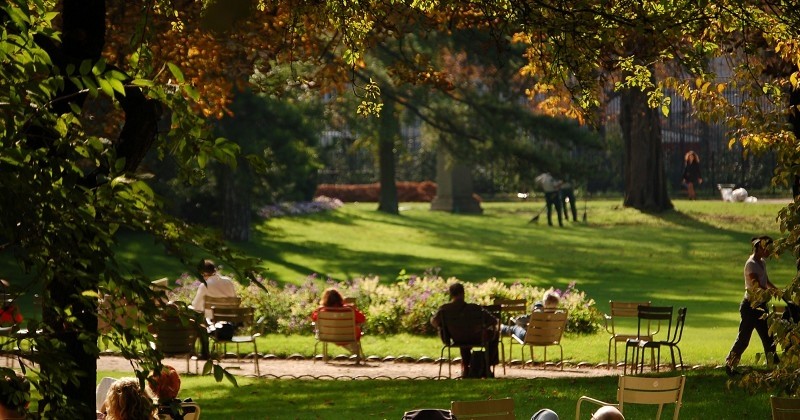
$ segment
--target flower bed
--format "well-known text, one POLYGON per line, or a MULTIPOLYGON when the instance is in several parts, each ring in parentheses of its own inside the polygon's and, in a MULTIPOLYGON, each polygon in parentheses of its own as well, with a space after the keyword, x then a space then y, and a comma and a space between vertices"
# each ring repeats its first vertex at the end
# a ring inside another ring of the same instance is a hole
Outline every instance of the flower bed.
MULTIPOLYGON (((415 334, 435 334, 435 330, 429 323, 431 316, 439 306, 448 300, 447 291, 450 284, 457 282, 456 278, 445 279, 431 272, 420 277, 401 273, 396 282, 388 284, 380 282, 378 277, 366 277, 344 282, 336 282, 329 279, 322 285, 316 275, 310 276, 302 286, 288 284, 283 287, 272 281, 262 281, 263 289, 255 284, 245 287, 237 284, 238 292, 242 299, 242 304, 256 308, 256 318, 262 318, 264 331, 288 334, 312 334, 309 316, 317 306, 323 290, 327 287, 335 287, 346 297, 356 298, 357 306, 367 317, 366 330, 376 334, 410 333, 415 334)), ((526 299, 530 305, 543 299, 545 293, 552 292, 561 296, 560 307, 569 310, 568 332, 593 334, 600 326, 601 314, 596 308, 594 300, 587 297, 585 293, 576 289, 574 281, 565 290, 537 288, 517 282, 509 286, 494 279, 478 283, 464 283, 468 301, 484 305, 491 304, 495 298, 526 299)), ((170 291, 170 299, 190 303, 200 282, 186 275, 176 281, 176 287, 170 291)))
POLYGON ((343 205, 342 201, 336 198, 332 198, 325 196, 317 196, 310 202, 293 202, 281 203, 265 206, 257 211, 258 215, 266 219, 287 216, 294 216, 314 213, 338 209, 343 205))

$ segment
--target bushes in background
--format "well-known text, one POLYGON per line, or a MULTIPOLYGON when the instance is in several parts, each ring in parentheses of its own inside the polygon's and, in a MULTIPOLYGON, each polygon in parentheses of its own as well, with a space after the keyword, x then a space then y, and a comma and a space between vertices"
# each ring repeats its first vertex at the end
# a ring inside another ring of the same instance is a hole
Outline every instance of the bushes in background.
MULTIPOLYGON (((407 333, 428 335, 436 332, 429 322, 432 315, 440 305, 448 301, 447 291, 450 284, 457 282, 456 278, 445 279, 433 273, 428 273, 420 277, 401 272, 397 282, 389 284, 380 283, 379 277, 367 277, 344 282, 335 282, 329 279, 323 287, 314 274, 301 286, 290 284, 281 287, 271 280, 263 282, 264 289, 254 284, 245 287, 237 284, 238 292, 242 299, 242 304, 256 308, 256 317, 263 319, 262 327, 265 331, 287 334, 312 334, 310 315, 317 306, 324 288, 336 287, 344 297, 356 297, 357 307, 367 316, 366 330, 373 334, 386 334, 407 333)), ((464 283, 467 301, 483 305, 490 305, 495 298, 526 299, 531 307, 535 301, 541 301, 545 293, 553 292, 561 296, 560 307, 569 310, 567 331, 577 333, 595 333, 599 328, 601 316, 595 305, 594 300, 589 298, 572 283, 564 290, 538 288, 517 282, 509 286, 494 279, 478 283, 464 283)), ((190 303, 200 282, 186 275, 176 281, 176 287, 169 292, 170 299, 190 303)))
MULTIPOLYGON (((377 202, 379 198, 380 188, 379 182, 370 184, 319 184, 314 196, 324 196, 338 199, 344 202, 377 202)), ((432 201, 436 194, 437 186, 434 182, 428 181, 421 182, 396 182, 397 187, 398 201, 403 202, 428 202, 432 201)))

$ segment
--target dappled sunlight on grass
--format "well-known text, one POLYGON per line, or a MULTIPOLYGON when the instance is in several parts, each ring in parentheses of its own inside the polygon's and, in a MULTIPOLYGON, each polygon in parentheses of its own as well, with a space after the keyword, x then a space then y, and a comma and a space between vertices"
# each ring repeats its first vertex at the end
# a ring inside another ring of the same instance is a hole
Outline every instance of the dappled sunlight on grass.
MULTIPOLYGON (((608 300, 648 300, 660 304, 689 307, 687 323, 694 333, 684 335, 685 357, 689 362, 724 359, 738 327, 738 306, 743 290, 742 268, 749 251, 749 237, 758 234, 779 235, 775 217, 782 204, 768 203, 726 203, 719 201, 675 201, 676 210, 655 215, 623 208, 619 200, 589 201, 586 208, 588 223, 567 221, 564 228, 547 226, 545 213, 537 223, 528 223, 541 206, 542 202, 483 203, 484 215, 458 215, 430 211, 427 203, 404 203, 400 216, 375 212, 376 203, 348 204, 339 210, 297 217, 287 217, 256 223, 251 243, 236 246, 249 254, 262 258, 266 276, 281 283, 303 283, 312 272, 339 280, 373 274, 380 276, 382 282, 394 282, 400 270, 419 275, 431 267, 439 267, 441 276, 476 282, 494 278, 509 284, 518 281, 537 286, 565 288, 571 281, 597 303, 599 311, 608 311, 608 300), (707 340, 707 331, 713 331, 718 340, 707 340)), ((120 250, 139 263, 154 277, 175 276, 176 264, 169 265, 163 252, 153 250, 152 242, 138 236, 125 239, 120 250)), ((600 334, 595 337, 579 337, 565 344, 565 353, 574 352, 568 357, 597 362, 605 359, 607 336, 600 334)), ((787 284, 796 272, 789 258, 769 262, 770 279, 779 286, 787 284)), ((291 339, 266 341, 258 347, 265 350, 277 342, 288 341, 289 345, 269 351, 311 353, 314 340, 307 336, 298 342, 291 339)), ((398 347, 376 340, 370 351, 371 337, 365 337, 366 353, 398 355, 398 347)), ((439 347, 433 337, 422 355, 437 356, 439 347)), ((584 203, 579 199, 579 217, 584 213, 584 203)), ((414 348, 430 338, 420 341, 405 347, 414 348)), ((761 347, 755 338, 752 347, 761 347)))
MULTIPOLYGON (((541 408, 550 408, 566 419, 574 418, 576 400, 584 394, 611 402, 615 402, 616 377, 531 379, 443 381, 417 380, 384 381, 378 380, 342 381, 314 380, 261 380, 242 378, 238 389, 226 382, 217 383, 210 377, 183 376, 180 397, 190 397, 201 405, 204 419, 262 418, 279 419, 311 418, 328 419, 356 418, 375 419, 399 419, 405 411, 420 408, 448 408, 452 400, 473 400, 512 397, 515 404, 516 418, 528 418, 541 408)), ((769 418, 768 394, 750 395, 739 389, 726 390, 727 376, 720 370, 688 372, 680 417, 689 419, 708 418, 728 419, 741 418, 769 418)), ((626 418, 654 418, 655 408, 651 406, 626 406, 626 418)), ((671 418, 673 407, 668 407, 661 418, 671 418)))

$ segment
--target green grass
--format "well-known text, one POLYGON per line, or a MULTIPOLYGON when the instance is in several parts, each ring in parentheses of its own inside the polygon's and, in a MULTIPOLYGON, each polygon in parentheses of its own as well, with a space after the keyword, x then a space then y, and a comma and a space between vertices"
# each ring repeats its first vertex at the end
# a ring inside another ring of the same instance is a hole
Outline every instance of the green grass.
MULTIPOLYGON (((662 305, 688 306, 687 325, 681 347, 687 364, 715 365, 722 362, 736 334, 739 318, 737 308, 743 292, 742 268, 749 251, 749 237, 759 234, 779 235, 775 217, 782 205, 778 203, 741 204, 716 201, 676 201, 676 211, 649 215, 621 207, 620 201, 592 201, 587 208, 588 224, 570 222, 563 228, 548 228, 543 215, 538 224, 527 224, 542 203, 484 203, 485 215, 475 216, 430 212, 427 204, 404 204, 400 217, 374 212, 375 204, 348 205, 338 211, 302 217, 277 219, 257 224, 252 241, 241 249, 262 259, 269 278, 285 283, 301 283, 313 272, 340 280, 367 274, 377 274, 386 282, 393 282, 401 269, 418 274, 431 267, 439 267, 442 275, 477 282, 493 277, 508 283, 520 281, 540 286, 566 287, 571 280, 597 302, 600 311, 607 311, 609 300, 649 300, 662 305)), ((539 408, 549 407, 571 419, 575 402, 581 394, 613 399, 615 378, 471 381, 336 381, 242 380, 242 388, 218 385, 210 378, 185 377, 183 394, 203 401, 205 418, 399 418, 403 411, 419 407, 449 407, 449 400, 512 396, 516 400, 518 418, 527 418, 539 408)), ((768 395, 726 390, 724 374, 711 370, 690 373, 682 418, 768 418, 768 395)), ((440 345, 435 337, 396 336, 380 337, 368 335, 363 339, 366 354, 387 355, 438 356, 440 345)), ((145 237, 128 236, 120 247, 120 256, 139 263, 153 278, 177 276, 183 269, 156 250, 145 237)), ((590 336, 568 336, 563 340, 565 359, 595 362, 606 361, 608 335, 602 333, 590 336)), ((260 338, 259 351, 283 355, 294 353, 312 354, 313 337, 270 335, 260 338)), ((795 270, 791 257, 769 262, 770 279, 780 287, 792 280, 795 270)), ((742 362, 753 365, 761 345, 755 337, 742 362)))
MULTIPOLYGON (((543 218, 538 224, 527 224, 538 203, 485 203, 483 216, 455 215, 429 211, 426 204, 405 204, 400 217, 374 212, 374 204, 348 205, 339 211, 302 217, 277 219, 259 224, 253 241, 243 249, 262 258, 271 278, 284 282, 303 282, 309 273, 319 273, 342 279, 372 273, 391 283, 401 269, 418 274, 430 267, 440 267, 442 276, 454 276, 465 281, 480 281, 493 277, 508 283, 521 281, 540 286, 566 287, 571 280, 597 302, 600 311, 608 311, 608 300, 649 300, 656 304, 688 306, 687 324, 682 345, 685 360, 691 364, 714 365, 722 362, 736 334, 739 316, 737 310, 743 291, 742 267, 749 252, 749 238, 756 234, 778 234, 775 217, 782 204, 774 203, 745 204, 716 201, 676 201, 676 211, 659 214, 645 214, 621 207, 618 201, 592 201, 587 208, 588 224, 570 222, 563 228, 549 228, 543 218)), ((431 337, 368 337, 363 340, 367 354, 388 355, 437 356, 439 349, 438 339, 431 337)), ((608 336, 603 333, 591 336, 569 336, 564 339, 565 358, 576 361, 605 362, 608 336)), ((314 338, 268 335, 258 345, 264 351, 280 355, 296 353, 311 355, 314 338)), ((789 257, 769 263, 770 278, 778 285, 788 284, 795 272, 789 257)), ((742 363, 754 363, 761 346, 755 337, 742 363)), ((157 267, 149 262, 150 254, 138 254, 146 267, 157 267)))
MULTIPOLYGON (((210 377, 182 376, 181 398, 191 397, 202 405, 202 419, 362 419, 400 419, 404 411, 420 408, 449 408, 451 400, 473 400, 510 397, 514 399, 516 418, 527 419, 540 408, 549 408, 557 412, 563 420, 574 418, 578 397, 586 395, 614 403, 617 377, 540 379, 478 380, 457 381, 407 380, 390 381, 382 380, 335 381, 325 380, 258 380, 240 377, 238 389, 228 384, 220 385, 210 377)), ((686 419, 712 418, 717 419, 770 418, 768 394, 749 394, 737 388, 727 389, 727 376, 719 370, 687 371, 687 380, 680 417, 686 419)), ((625 406, 626 417, 630 419, 654 418, 655 410, 652 406, 625 406)), ((588 418, 592 406, 585 404, 582 408, 582 418, 588 418)), ((666 408, 662 418, 672 418, 672 407, 666 408)), ((120 376, 112 372, 103 372, 100 376, 120 376)))

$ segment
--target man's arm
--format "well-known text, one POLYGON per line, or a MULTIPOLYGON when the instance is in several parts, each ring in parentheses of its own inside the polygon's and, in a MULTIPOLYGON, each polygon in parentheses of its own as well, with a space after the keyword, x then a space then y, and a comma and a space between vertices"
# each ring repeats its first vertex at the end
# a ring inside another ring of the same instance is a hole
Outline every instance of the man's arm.
POLYGON ((207 285, 201 284, 198 288, 196 295, 192 302, 191 306, 195 311, 202 312, 204 309, 204 302, 207 290, 207 285))
POLYGON ((438 310, 433 316, 430 321, 431 324, 438 329, 441 325, 441 310, 438 310))

